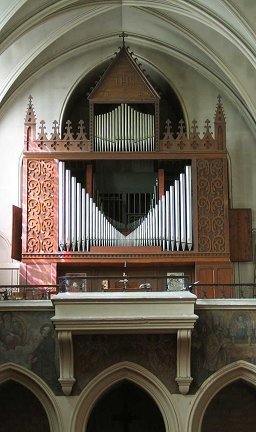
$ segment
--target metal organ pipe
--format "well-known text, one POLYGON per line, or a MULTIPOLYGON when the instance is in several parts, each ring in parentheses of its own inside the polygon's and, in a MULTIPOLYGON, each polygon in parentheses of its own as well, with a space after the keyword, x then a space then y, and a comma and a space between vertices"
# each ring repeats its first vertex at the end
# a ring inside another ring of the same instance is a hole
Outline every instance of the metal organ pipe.
POLYGON ((60 250, 63 251, 65 246, 65 168, 64 163, 60 161, 59 164, 59 179, 58 200, 59 198, 58 215, 59 224, 58 226, 59 244, 60 250))
POLYGON ((70 170, 66 170, 65 185, 65 242, 66 248, 69 252, 71 240, 71 180, 71 174, 70 170))
POLYGON ((91 246, 161 246, 163 251, 186 250, 191 250, 193 245, 192 216, 192 203, 191 166, 185 166, 185 172, 180 175, 160 199, 156 200, 156 189, 147 215, 132 223, 131 226, 137 227, 126 236, 116 228, 122 226, 121 222, 119 225, 105 216, 102 211, 82 186, 71 173, 70 169, 65 169, 65 163, 60 161, 59 166, 59 239, 59 251, 78 251, 88 252, 91 246))
POLYGON ((75 177, 71 177, 71 241, 72 251, 75 251, 76 247, 76 239, 77 241, 76 232, 77 221, 76 214, 76 208, 77 210, 76 201, 76 179, 75 177))
POLYGON ((170 192, 168 191, 166 191, 165 196, 165 205, 166 223, 166 228, 165 226, 166 232, 166 246, 167 250, 170 250, 170 213, 170 192))
POLYGON ((171 246, 171 250, 174 251, 175 245, 175 222, 175 193, 174 186, 170 186, 170 234, 171 246))
POLYGON ((177 250, 179 250, 180 244, 180 194, 179 181, 177 180, 175 180, 174 185, 175 205, 175 238, 176 246, 177 250))
POLYGON ((94 147, 96 152, 110 152, 115 151, 119 152, 142 151, 154 151, 154 136, 155 132, 154 125, 154 115, 138 112, 127 104, 120 104, 118 107, 107 113, 95 115, 94 120, 94 147))
POLYGON ((185 250, 186 244, 186 204, 185 185, 185 174, 181 173, 180 176, 180 224, 181 234, 180 234, 182 250, 185 250))
POLYGON ((193 243, 192 236, 192 195, 191 174, 191 166, 186 166, 185 169, 186 189, 186 220, 187 226, 186 224, 187 230, 187 239, 188 249, 191 250, 192 248, 192 241, 193 243))
POLYGON ((76 206, 77 210, 76 214, 77 220, 76 219, 77 235, 77 250, 79 251, 81 250, 82 234, 82 207, 81 209, 82 203, 82 196, 81 183, 77 183, 76 198, 76 206))
POLYGON ((82 250, 84 253, 86 246, 86 195, 85 190, 83 187, 81 190, 81 202, 82 200, 81 209, 81 234, 82 250))

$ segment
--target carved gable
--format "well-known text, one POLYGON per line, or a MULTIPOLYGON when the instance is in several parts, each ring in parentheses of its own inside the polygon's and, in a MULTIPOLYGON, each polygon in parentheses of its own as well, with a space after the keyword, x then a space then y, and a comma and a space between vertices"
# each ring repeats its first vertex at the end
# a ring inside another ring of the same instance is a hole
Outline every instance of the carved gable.
POLYGON ((120 102, 128 100, 132 102, 154 102, 159 100, 159 97, 157 93, 148 81, 131 55, 128 53, 126 48, 122 48, 103 76, 89 96, 88 99, 94 102, 120 102))

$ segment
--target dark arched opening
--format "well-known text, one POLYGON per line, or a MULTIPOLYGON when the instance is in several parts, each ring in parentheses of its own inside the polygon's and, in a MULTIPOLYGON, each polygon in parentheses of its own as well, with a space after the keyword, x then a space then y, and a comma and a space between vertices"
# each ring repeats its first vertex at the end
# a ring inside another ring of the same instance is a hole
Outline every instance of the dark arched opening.
POLYGON ((256 418, 255 414, 256 396, 256 389, 242 381, 237 381, 227 386, 217 393, 210 403, 206 410, 202 424, 201 432, 231 431, 234 432, 250 432, 256 430, 256 418))
POLYGON ((152 398, 142 389, 136 385, 126 380, 115 385, 100 398, 91 413, 86 430, 86 432, 151 432, 155 431, 160 432, 165 432, 165 427, 163 419, 159 409, 152 398))
POLYGON ((31 432, 50 432, 50 427, 47 415, 44 408, 41 403, 31 391, 22 385, 16 382, 10 380, 5 382, 0 385, 0 404, 1 408, 0 423, 0 430, 5 431, 18 432, 22 431, 31 432))

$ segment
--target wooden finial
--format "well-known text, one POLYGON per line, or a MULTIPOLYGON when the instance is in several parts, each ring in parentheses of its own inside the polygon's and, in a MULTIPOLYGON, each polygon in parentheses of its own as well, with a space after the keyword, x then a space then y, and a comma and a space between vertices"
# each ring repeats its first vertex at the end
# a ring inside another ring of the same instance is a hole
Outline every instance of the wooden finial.
POLYGON ((122 38, 122 43, 123 45, 121 46, 125 47, 125 38, 128 37, 128 33, 127 35, 124 31, 118 36, 122 38))

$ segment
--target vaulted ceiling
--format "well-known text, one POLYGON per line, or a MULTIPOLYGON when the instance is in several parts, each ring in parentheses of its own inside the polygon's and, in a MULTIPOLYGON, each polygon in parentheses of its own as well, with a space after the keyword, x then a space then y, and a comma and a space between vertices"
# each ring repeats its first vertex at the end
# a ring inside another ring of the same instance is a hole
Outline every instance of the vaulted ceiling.
POLYGON ((31 77, 36 78, 39 73, 55 64, 61 64, 64 60, 88 52, 88 56, 93 50, 98 52, 98 63, 105 62, 121 43, 118 37, 124 30, 128 35, 127 42, 141 59, 147 62, 147 52, 156 50, 164 58, 173 58, 191 67, 221 88, 235 101, 239 103, 253 126, 256 122, 256 0, 104 0, 1 0, 0 5, 1 26, 0 37, 0 99, 1 107, 31 77))

